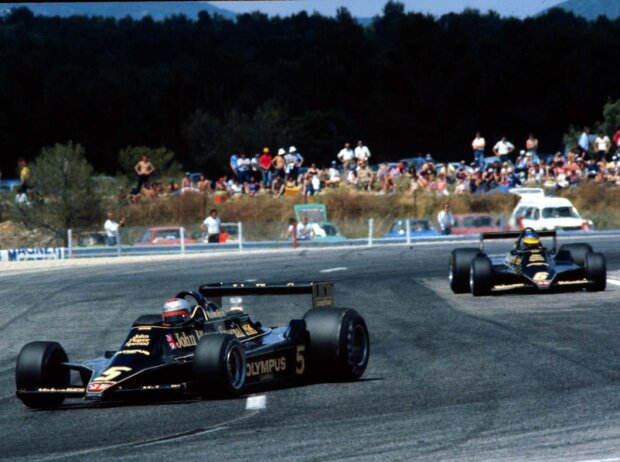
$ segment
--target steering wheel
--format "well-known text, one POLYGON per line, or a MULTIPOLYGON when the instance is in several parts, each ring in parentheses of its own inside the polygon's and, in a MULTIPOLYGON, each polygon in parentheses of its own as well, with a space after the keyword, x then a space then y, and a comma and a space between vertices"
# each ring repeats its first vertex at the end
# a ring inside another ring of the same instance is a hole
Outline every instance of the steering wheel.
POLYGON ((195 299, 198 305, 206 309, 207 307, 207 299, 201 294, 197 292, 193 291, 189 290, 191 291, 182 291, 176 294, 175 298, 183 298, 183 299, 188 296, 190 296, 195 299))

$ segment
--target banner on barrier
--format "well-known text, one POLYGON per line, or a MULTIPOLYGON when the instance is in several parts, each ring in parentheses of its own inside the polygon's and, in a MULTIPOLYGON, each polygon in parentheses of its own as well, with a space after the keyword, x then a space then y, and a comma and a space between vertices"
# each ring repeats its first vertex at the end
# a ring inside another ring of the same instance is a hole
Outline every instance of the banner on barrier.
POLYGON ((0 262, 34 260, 60 260, 65 258, 65 249, 61 247, 55 247, 51 248, 38 248, 18 249, 0 250, 0 262))

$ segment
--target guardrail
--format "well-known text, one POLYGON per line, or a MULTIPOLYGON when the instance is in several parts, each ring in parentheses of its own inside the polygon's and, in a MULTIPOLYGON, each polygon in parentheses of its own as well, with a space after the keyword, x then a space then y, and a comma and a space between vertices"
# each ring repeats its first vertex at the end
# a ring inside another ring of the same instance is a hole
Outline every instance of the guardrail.
MULTIPOLYGON (((178 228, 181 238, 179 244, 130 245, 121 243, 117 236, 116 245, 73 246, 73 232, 69 231, 68 236, 70 244, 68 248, 40 249, 14 249, 0 251, 0 261, 39 260, 50 259, 159 255, 180 255, 216 252, 240 252, 264 249, 293 249, 293 240, 244 241, 241 223, 238 223, 238 240, 234 242, 222 243, 185 243, 184 228, 178 228)), ((342 238, 327 240, 322 239, 297 241, 297 247, 302 249, 307 248, 347 246, 372 247, 393 244, 407 244, 452 241, 479 241, 479 234, 423 236, 417 236, 411 233, 407 222, 406 234, 401 237, 386 238, 373 236, 373 220, 370 218, 368 225, 369 232, 367 238, 346 239, 342 238)), ((620 234, 620 230, 603 230, 599 231, 558 231, 558 237, 616 236, 620 234)))

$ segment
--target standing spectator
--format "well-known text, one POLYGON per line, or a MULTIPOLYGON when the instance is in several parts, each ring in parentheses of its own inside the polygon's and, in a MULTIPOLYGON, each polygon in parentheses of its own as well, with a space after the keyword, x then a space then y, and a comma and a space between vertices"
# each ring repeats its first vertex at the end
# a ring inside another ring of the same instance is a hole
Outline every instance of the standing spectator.
POLYGON ((20 158, 18 162, 18 171, 21 184, 22 185, 26 185, 26 188, 27 187, 30 176, 30 170, 28 166, 28 164, 26 160, 22 158, 20 158))
POLYGON ((423 167, 425 163, 425 160, 422 153, 420 152, 418 152, 415 159, 413 163, 415 167, 417 172, 419 172, 423 167))
POLYGON ((271 167, 273 160, 268 147, 265 147, 262 154, 259 159, 259 168, 260 168, 262 184, 265 189, 270 187, 272 179, 271 178, 271 167))
POLYGON ((451 235, 451 230, 455 223, 454 217, 451 211, 450 212, 450 207, 448 203, 445 203, 442 210, 440 210, 437 216, 438 225, 442 234, 447 235, 451 235))
POLYGON ((502 163, 509 160, 509 154, 514 151, 515 148, 513 144, 507 140, 505 136, 502 136, 501 140, 496 143, 493 149, 494 154, 499 157, 502 163))
POLYGON ((595 155, 595 159, 598 163, 602 160, 606 160, 609 151, 611 147, 611 142, 608 136, 600 129, 598 136, 595 140, 593 144, 595 155))
POLYGON ((342 148, 337 155, 338 160, 342 163, 344 171, 347 171, 350 165, 354 163, 355 155, 353 149, 350 148, 350 144, 348 142, 344 144, 343 150, 342 148))
POLYGON ((142 188, 145 183, 149 182, 150 175, 155 171, 155 168, 146 155, 144 155, 138 163, 133 167, 137 175, 137 193, 141 193, 140 192, 142 188))
POLYGON ((238 153, 233 153, 230 158, 230 166, 232 173, 233 171, 233 176, 239 180, 238 165, 239 156, 238 153))
POLYGON ((247 158, 245 153, 241 152, 237 162, 238 182, 241 184, 248 181, 250 176, 251 160, 247 158))
POLYGON ((582 152, 583 156, 587 155, 589 148, 589 133, 590 129, 587 126, 583 128, 583 131, 578 140, 578 145, 582 152))
POLYGON ((283 179, 285 178, 285 174, 286 162, 284 156, 286 152, 285 152, 284 148, 279 148, 277 155, 273 159, 272 164, 274 171, 274 176, 283 179))
POLYGON ((113 220, 113 213, 108 211, 107 218, 104 224, 104 228, 106 232, 107 236, 107 246, 116 246, 118 242, 118 231, 119 227, 123 227, 125 224, 125 220, 121 219, 118 223, 113 220))
POLYGON ((259 153, 255 153, 250 162, 251 168, 251 170, 250 177, 254 179, 255 181, 259 181, 259 175, 262 179, 262 175, 260 171, 260 155, 259 153))
POLYGON ((288 175, 288 178, 294 180, 296 183, 299 173, 299 169, 303 164, 304 159, 302 155, 298 152, 295 146, 290 146, 288 154, 285 157, 286 166, 288 175))
POLYGON ((613 138, 613 140, 619 151, 620 149, 620 129, 618 129, 614 135, 613 138))
POLYGON ((186 172, 184 177, 182 181, 181 190, 182 194, 193 189, 193 185, 190 176, 190 172, 186 172))
POLYGON ((308 216, 302 216, 301 222, 298 222, 294 219, 289 220, 290 224, 288 228, 288 238, 291 239, 295 230, 296 234, 296 240, 308 240, 312 238, 312 228, 308 221, 308 216))
POLYGON ((472 147, 473 151, 474 161, 478 163, 478 165, 483 165, 484 161, 484 152, 486 145, 486 140, 482 137, 480 131, 476 132, 474 140, 472 142, 472 147))
POLYGON ((539 143, 537 138, 535 138, 533 133, 529 133, 529 135, 525 143, 526 152, 532 154, 532 157, 535 158, 537 157, 537 154, 539 143))
POLYGON ((362 140, 358 140, 357 145, 355 149, 355 158, 357 161, 358 165, 364 162, 368 163, 368 161, 371 156, 371 155, 370 151, 368 147, 364 145, 362 140))
POLYGON ((210 181, 206 179, 204 175, 201 174, 199 180, 197 184, 197 189, 204 194, 210 194, 211 192, 211 185, 210 181))
POLYGON ((219 243, 220 231, 220 227, 221 221, 218 215, 218 211, 216 209, 212 209, 209 215, 203 222, 201 226, 202 231, 206 238, 208 243, 219 243))

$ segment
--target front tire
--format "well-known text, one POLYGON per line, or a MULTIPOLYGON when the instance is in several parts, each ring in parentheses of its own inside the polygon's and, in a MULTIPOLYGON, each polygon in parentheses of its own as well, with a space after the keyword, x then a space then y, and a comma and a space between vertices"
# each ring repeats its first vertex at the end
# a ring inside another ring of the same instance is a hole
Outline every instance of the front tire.
POLYGON ((361 377, 367 366, 369 358, 370 346, 368 330, 364 319, 353 309, 326 308, 324 309, 312 309, 307 312, 304 317, 309 338, 309 370, 308 375, 311 379, 320 380, 355 380, 361 377))
POLYGON ((474 296, 480 296, 489 295, 492 287, 492 273, 491 262, 488 257, 482 255, 473 259, 470 271, 470 285, 471 291, 474 296))
POLYGON ((480 250, 476 248, 458 248, 451 252, 449 261, 450 269, 449 277, 450 287, 454 293, 468 293, 470 290, 470 267, 473 260, 480 252, 480 250))
MULTIPOLYGON (((56 342, 37 341, 26 344, 21 350, 17 358, 15 376, 17 390, 35 390, 39 388, 68 388, 70 381, 70 372, 68 368, 61 366, 61 363, 68 362, 68 358, 62 346, 56 342)), ((44 395, 19 396, 20 400, 27 406, 31 408, 50 408, 60 406, 64 401, 64 396, 48 394, 44 395)))
POLYGON ((586 255, 585 262, 586 278, 593 283, 587 286, 587 291, 604 291, 606 287, 607 274, 606 269, 606 261, 604 255, 601 253, 590 253, 586 255))
POLYGON ((246 360, 244 350, 234 336, 224 334, 212 334, 201 337, 194 354, 193 373, 199 385, 199 391, 203 398, 219 398, 237 396, 242 392, 246 377, 246 360))

